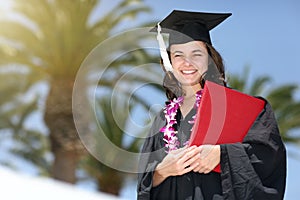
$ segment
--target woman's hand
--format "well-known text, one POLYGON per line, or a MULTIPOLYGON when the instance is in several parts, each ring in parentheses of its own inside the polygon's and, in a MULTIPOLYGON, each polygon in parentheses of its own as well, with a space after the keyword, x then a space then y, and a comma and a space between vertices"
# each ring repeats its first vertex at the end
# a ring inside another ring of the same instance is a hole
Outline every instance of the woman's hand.
POLYGON ((212 171, 220 162, 220 157, 221 153, 220 149, 220 145, 202 145, 198 147, 196 147, 197 149, 198 154, 195 155, 196 158, 194 159, 195 161, 191 164, 191 168, 194 170, 192 171, 206 174, 212 171))
POLYGON ((197 167, 197 164, 191 165, 193 163, 198 159, 197 155, 199 154, 199 149, 195 146, 191 146, 193 147, 186 147, 175 150, 168 153, 161 163, 158 164, 154 173, 153 180, 153 185, 154 187, 158 185, 166 179, 167 177, 172 176, 182 175, 189 172, 193 170, 197 167))

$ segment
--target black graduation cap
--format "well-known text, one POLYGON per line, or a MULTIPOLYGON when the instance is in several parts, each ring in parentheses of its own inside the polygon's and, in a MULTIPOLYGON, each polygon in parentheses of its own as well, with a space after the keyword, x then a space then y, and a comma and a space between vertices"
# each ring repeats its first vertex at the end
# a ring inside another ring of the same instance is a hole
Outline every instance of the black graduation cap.
MULTIPOLYGON (((233 14, 229 13, 215 13, 195 12, 176 10, 174 10, 164 19, 159 23, 161 27, 161 33, 169 33, 169 45, 173 44, 177 44, 184 43, 195 40, 198 41, 203 41, 212 44, 211 41, 209 31, 218 25, 222 22, 227 18, 233 14)), ((157 26, 150 31, 157 31, 157 26)))

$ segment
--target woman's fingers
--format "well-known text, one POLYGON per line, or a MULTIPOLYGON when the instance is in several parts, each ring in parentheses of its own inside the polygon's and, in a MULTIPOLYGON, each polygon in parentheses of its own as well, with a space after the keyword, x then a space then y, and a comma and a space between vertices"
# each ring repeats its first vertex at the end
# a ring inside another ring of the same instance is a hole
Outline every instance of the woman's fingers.
POLYGON ((171 174, 174 175, 181 175, 189 172, 193 170, 195 166, 193 165, 192 167, 191 164, 198 158, 194 158, 197 153, 197 147, 195 146, 191 147, 187 147, 175 150, 169 153, 164 160, 164 162, 169 163, 166 165, 165 166, 169 168, 171 174))
POLYGON ((196 156, 194 157, 197 157, 191 165, 191 168, 192 166, 194 172, 205 173, 205 174, 211 172, 220 161, 220 149, 219 145, 201 145, 203 146, 199 146, 197 150, 198 150, 199 154, 196 156))
POLYGON ((182 175, 191 171, 202 173, 208 173, 218 164, 220 156, 219 154, 215 145, 205 145, 198 147, 194 146, 190 147, 186 147, 172 151, 165 157, 160 165, 160 169, 163 169, 166 174, 174 176, 175 175, 182 175))
POLYGON ((193 170, 198 164, 195 162, 198 158, 199 160, 199 152, 197 148, 198 147, 192 146, 194 147, 189 147, 189 148, 183 156, 179 159, 179 163, 181 163, 185 170, 185 172, 188 171, 188 172, 193 170))

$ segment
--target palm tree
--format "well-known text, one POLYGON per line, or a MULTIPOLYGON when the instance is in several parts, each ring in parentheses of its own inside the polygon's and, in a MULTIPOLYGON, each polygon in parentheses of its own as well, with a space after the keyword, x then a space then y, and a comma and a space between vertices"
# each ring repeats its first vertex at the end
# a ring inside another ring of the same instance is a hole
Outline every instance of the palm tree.
MULTIPOLYGON (((28 66, 33 70, 46 74, 50 90, 47 99, 44 119, 50 131, 51 149, 54 156, 54 161, 52 171, 52 176, 57 179, 73 183, 76 181, 75 172, 79 158, 84 151, 84 149, 77 135, 73 120, 72 111, 72 92, 76 74, 83 60, 96 45, 110 36, 114 28, 118 27, 123 21, 129 17, 134 18, 140 13, 144 11, 148 11, 148 8, 144 7, 139 0, 123 0, 107 14, 103 15, 94 22, 90 22, 91 16, 100 2, 99 0, 62 0, 55 0, 51 1, 45 0, 14 0, 14 6, 16 11, 24 17, 25 23, 14 21, 1 22, 1 26, 0 35, 10 42, 12 50, 10 54, 5 56, 5 61, 17 63, 28 66), (129 6, 133 3, 136 6, 129 6)), ((135 46, 138 42, 139 38, 134 38, 137 40, 131 44, 135 46)), ((44 79, 44 76, 38 78, 44 79)))
POLYGON ((295 99, 295 93, 300 87, 294 84, 285 84, 278 87, 272 88, 268 88, 268 84, 271 82, 271 78, 267 76, 259 76, 254 78, 252 82, 249 79, 249 69, 250 68, 246 67, 242 75, 231 75, 228 80, 230 87, 254 96, 262 96, 266 98, 271 104, 278 122, 280 132, 284 141, 289 142, 299 143, 300 139, 300 135, 296 136, 292 134, 293 131, 300 128, 300 102, 295 99))

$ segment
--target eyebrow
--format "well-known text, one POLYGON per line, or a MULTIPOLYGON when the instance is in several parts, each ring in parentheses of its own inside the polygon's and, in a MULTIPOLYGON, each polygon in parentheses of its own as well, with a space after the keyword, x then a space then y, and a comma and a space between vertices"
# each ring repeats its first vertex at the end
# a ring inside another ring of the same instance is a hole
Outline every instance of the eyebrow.
POLYGON ((182 51, 178 50, 170 52, 171 54, 180 53, 184 53, 182 51))
MULTIPOLYGON (((199 52, 203 53, 203 50, 199 49, 196 49, 192 51, 192 53, 196 53, 199 52)), ((183 53, 183 51, 178 50, 174 50, 176 51, 171 52, 172 54, 179 53, 183 53)))
POLYGON ((203 50, 199 49, 196 49, 191 52, 193 53, 199 52, 203 53, 203 50))

